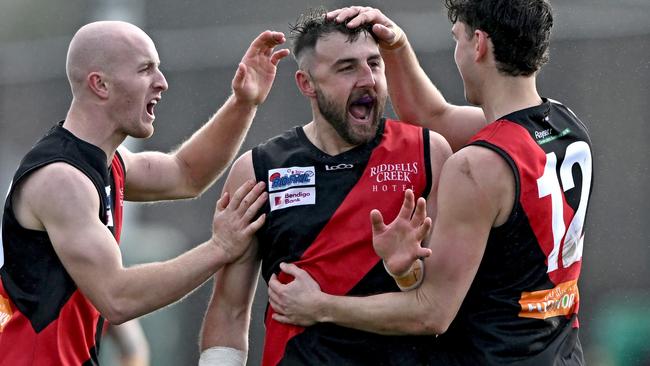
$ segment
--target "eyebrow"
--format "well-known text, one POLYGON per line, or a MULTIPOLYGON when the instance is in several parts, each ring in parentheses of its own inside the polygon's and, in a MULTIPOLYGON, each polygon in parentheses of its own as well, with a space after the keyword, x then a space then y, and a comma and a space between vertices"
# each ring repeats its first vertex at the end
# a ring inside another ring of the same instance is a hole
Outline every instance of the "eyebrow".
MULTIPOLYGON (((334 67, 344 64, 348 64, 349 63, 353 64, 358 62, 358 58, 349 57, 351 58, 345 58, 336 60, 333 64, 334 67)), ((380 53, 370 55, 367 59, 367 60, 371 60, 382 59, 380 53)))
POLYGON ((160 65, 160 61, 156 61, 151 59, 149 59, 139 63, 139 68, 146 67, 154 66, 159 67, 160 65))

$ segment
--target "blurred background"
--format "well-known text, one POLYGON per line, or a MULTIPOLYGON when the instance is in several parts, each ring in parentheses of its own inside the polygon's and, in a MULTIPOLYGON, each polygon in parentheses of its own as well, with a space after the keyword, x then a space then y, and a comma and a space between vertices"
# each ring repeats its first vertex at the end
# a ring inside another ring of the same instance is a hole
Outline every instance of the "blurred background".
MULTIPOLYGON (((342 1, 282 0, 273 1, 141 0, 70 0, 66 1, 0 0, 0 191, 6 192, 14 171, 23 155, 54 123, 64 119, 71 97, 65 74, 65 57, 69 40, 80 26, 94 20, 127 20, 143 28, 156 43, 170 87, 157 108, 156 133, 146 141, 127 141, 132 150, 171 150, 189 136, 226 100, 236 66, 251 40, 265 28, 287 32, 288 26, 307 8, 322 5, 330 9, 353 4, 377 6, 404 28, 428 74, 451 103, 464 104, 462 83, 454 64, 450 25, 440 2, 424 0, 396 1, 342 1)), ((541 94, 565 103, 588 125, 593 141, 595 180, 588 219, 581 281, 581 338, 589 365, 650 365, 650 316, 650 221, 650 176, 648 160, 650 81, 650 0, 556 0, 554 4, 555 20, 550 62, 541 72, 538 85, 541 94)), ((127 204, 122 246, 127 264, 169 259, 208 238, 214 206, 223 184, 222 178, 198 200, 149 204, 127 204)), ((180 302, 140 319, 150 344, 151 365, 195 365, 198 359, 198 331, 211 289, 209 282, 180 302)), ((310 109, 294 85, 295 62, 289 58, 281 62, 274 88, 258 113, 241 152, 287 129, 311 120, 310 109)), ((251 330, 249 365, 259 364, 263 338, 262 316, 266 302, 266 285, 262 282, 258 287, 251 330)), ((106 365, 117 365, 114 343, 105 338, 101 355, 106 365)))

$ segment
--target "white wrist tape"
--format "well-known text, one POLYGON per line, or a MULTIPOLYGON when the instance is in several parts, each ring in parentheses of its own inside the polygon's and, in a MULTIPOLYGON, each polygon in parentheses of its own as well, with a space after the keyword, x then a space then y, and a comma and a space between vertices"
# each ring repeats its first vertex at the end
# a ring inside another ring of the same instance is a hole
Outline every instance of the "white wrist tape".
POLYGON ((395 275, 390 272, 386 266, 385 262, 383 262, 385 270, 395 281, 401 291, 409 291, 414 289, 420 286, 423 280, 424 276, 424 263, 422 259, 417 259, 406 273, 400 276, 395 275))
POLYGON ((201 353, 198 366, 245 366, 247 356, 245 351, 244 351, 229 347, 223 347, 217 346, 206 349, 201 353))

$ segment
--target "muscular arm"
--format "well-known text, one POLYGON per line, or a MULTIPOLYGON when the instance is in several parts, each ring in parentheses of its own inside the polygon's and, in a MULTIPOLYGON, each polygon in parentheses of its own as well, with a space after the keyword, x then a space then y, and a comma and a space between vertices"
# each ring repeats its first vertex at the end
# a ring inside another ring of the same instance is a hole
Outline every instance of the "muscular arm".
MULTIPOLYGON (((251 309, 261 262, 256 257, 257 246, 254 239, 248 251, 240 260, 226 266, 216 274, 212 298, 208 306, 202 325, 200 351, 217 346, 228 347, 247 352, 248 348, 248 335, 251 313, 251 309)), ((224 192, 232 191, 247 180, 254 178, 251 155, 249 151, 243 155, 235 162, 224 186, 224 192)))
POLYGON ((286 48, 274 52, 274 48, 285 41, 284 34, 277 32, 266 31, 256 38, 251 44, 238 67, 232 83, 233 93, 211 119, 171 154, 149 152, 133 154, 124 148, 120 149, 127 168, 125 198, 134 201, 148 201, 195 197, 209 187, 218 177, 232 160, 239 149, 247 131, 251 124, 258 105, 266 99, 275 77, 277 63, 290 52, 286 48))
POLYGON ((78 287, 111 323, 118 324, 150 312, 180 299, 199 285, 226 263, 238 258, 244 251, 253 234, 263 223, 263 217, 251 223, 254 214, 266 199, 265 193, 258 197, 264 185, 258 185, 248 193, 253 186, 251 181, 229 200, 228 196, 219 200, 213 222, 213 234, 210 239, 176 258, 163 262, 145 264, 127 268, 123 266, 119 248, 112 234, 99 219, 99 197, 96 189, 89 179, 78 170, 64 163, 53 163, 33 172, 21 186, 14 201, 17 218, 23 227, 46 231, 61 262, 78 287))
MULTIPOLYGON (((367 297, 348 297, 328 295, 318 291, 311 291, 300 299, 300 307, 311 306, 312 321, 327 322, 383 334, 439 334, 444 333, 456 314, 473 280, 482 258, 491 227, 503 224, 510 213, 514 199, 514 180, 512 172, 506 162, 495 153, 483 148, 469 147, 451 157, 443 167, 438 194, 438 212, 430 243, 432 253, 425 261, 425 276, 423 284, 416 290, 398 293, 390 293, 367 297)), ((283 306, 290 308, 297 306, 289 299, 283 299, 283 306)), ((278 321, 287 321, 292 319, 277 316, 278 321)), ((276 291, 281 294, 283 289, 276 291)))
POLYGON ((380 38, 380 51, 386 66, 386 73, 389 92, 394 109, 401 120, 424 126, 443 135, 449 142, 453 151, 456 151, 466 144, 473 135, 486 125, 485 117, 481 109, 475 107, 457 106, 448 103, 423 70, 412 47, 400 27, 378 10, 373 8, 355 6, 339 9, 328 13, 328 17, 341 21, 349 19, 348 27, 356 27, 363 24, 374 24, 372 30, 380 38))
POLYGON ((456 151, 465 145, 473 135, 486 125, 485 117, 481 108, 465 106, 458 106, 448 103, 444 97, 425 73, 418 61, 417 57, 407 39, 403 47, 392 50, 381 49, 381 53, 386 65, 386 73, 389 93, 394 110, 401 120, 424 126, 443 135, 449 142, 453 151, 456 151))

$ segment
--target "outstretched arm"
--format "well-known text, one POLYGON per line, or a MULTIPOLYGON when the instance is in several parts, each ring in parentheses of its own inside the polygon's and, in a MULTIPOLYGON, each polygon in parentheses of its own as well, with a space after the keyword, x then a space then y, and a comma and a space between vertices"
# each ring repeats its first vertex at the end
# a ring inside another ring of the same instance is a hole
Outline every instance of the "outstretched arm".
POLYGON ((466 144, 473 135, 486 125, 485 117, 481 109, 474 107, 458 106, 448 103, 426 74, 420 65, 415 53, 402 29, 378 9, 367 7, 353 6, 332 11, 328 13, 328 18, 334 18, 340 22, 348 20, 347 26, 352 28, 365 24, 373 24, 372 30, 380 39, 380 51, 385 63, 388 88, 393 108, 401 120, 426 127, 443 135, 449 142, 453 151, 456 151, 466 144))
POLYGON ((286 41, 284 35, 279 32, 265 31, 253 41, 240 62, 232 82, 233 93, 213 117, 174 152, 169 154, 155 152, 131 153, 121 146, 120 150, 127 168, 125 198, 132 201, 150 201, 194 197, 200 194, 212 184, 230 163, 239 149, 255 115, 258 106, 265 101, 274 81, 278 62, 290 53, 288 49, 274 50, 286 41))
POLYGON ((53 163, 37 170, 18 188, 14 203, 16 216, 23 227, 46 231, 57 255, 77 286, 110 323, 118 324, 153 311, 180 299, 201 284, 225 264, 238 258, 247 248, 255 231, 263 224, 264 216, 255 219, 255 215, 267 198, 263 183, 246 182, 232 195, 225 194, 217 203, 213 220, 212 237, 205 242, 177 257, 164 262, 150 263, 124 268, 118 246, 110 231, 99 219, 99 196, 92 182, 76 168, 64 163, 53 163))

